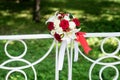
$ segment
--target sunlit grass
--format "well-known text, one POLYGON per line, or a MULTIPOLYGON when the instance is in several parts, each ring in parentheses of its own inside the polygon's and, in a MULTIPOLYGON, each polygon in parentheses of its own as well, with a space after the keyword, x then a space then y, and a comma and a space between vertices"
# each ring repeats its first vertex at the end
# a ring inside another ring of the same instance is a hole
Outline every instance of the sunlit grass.
MULTIPOLYGON (((32 10, 32 6, 33 2, 32 1, 29 3, 25 4, 11 2, 9 7, 8 8, 8 4, 4 3, 3 6, 1 1, 0 10, 0 33, 1 35, 22 34, 42 34, 46 33, 48 34, 49 32, 45 23, 45 21, 57 11, 63 11, 72 13, 72 14, 80 20, 81 26, 81 31, 88 32, 86 33, 93 32, 113 32, 120 31, 120 24, 119 26, 120 20, 120 15, 119 17, 120 11, 120 7, 119 0, 92 0, 94 1, 88 0, 41 0, 41 7, 40 12, 41 14, 40 23, 35 23, 32 19, 32 15, 33 11, 32 10)), ((33 62, 37 60, 44 55, 51 44, 53 40, 25 40, 25 43, 26 41, 28 47, 29 47, 26 55, 24 58, 29 61, 33 62)), ((55 50, 52 50, 52 51, 48 57, 42 62, 37 65, 35 65, 36 70, 38 74, 37 77, 42 80, 54 80, 55 74, 55 50)), ((73 80, 88 80, 88 73, 91 63, 80 55, 79 54, 79 58, 78 62, 74 63, 73 64, 73 80)), ((105 56, 101 50, 100 47, 103 38, 87 38, 88 43, 92 49, 92 50, 87 56, 94 60, 97 59, 102 56, 105 56)), ((110 39, 105 42, 105 43, 104 47, 106 52, 112 52, 117 48, 118 44, 114 39, 110 39)), ((1 63, 5 60, 6 60, 10 59, 5 55, 4 49, 3 49, 6 42, 6 40, 2 40, 4 41, 0 41, 0 57, 0 63, 1 63)), ((67 80, 67 57, 65 54, 65 61, 64 66, 62 71, 60 71, 60 79, 63 80, 67 80)), ((21 52, 22 52, 22 50, 17 48, 15 43, 12 43, 9 52, 15 54, 21 52)), ((98 72, 101 67, 102 66, 97 65, 97 66, 94 70, 93 80, 98 80, 98 72)), ((22 74, 17 75, 13 73, 10 77, 11 80, 20 80, 20 79, 24 78, 22 74)), ((33 77, 34 77, 32 71, 32 70, 27 69, 29 70, 25 70, 28 74, 29 80, 34 80, 33 77)), ((6 76, 7 71, 3 70, 0 70, 1 71, 0 76, 0 80, 4 80, 5 74, 6 76)), ((110 79, 110 76, 104 76, 104 79, 106 80, 110 79)), ((111 59, 105 60, 104 59, 105 62, 110 61, 117 61, 110 58, 111 59)), ((13 62, 12 66, 16 66, 18 64, 14 63, 13 62)), ((80 48, 83 52, 83 50, 80 44, 80 48)), ((104 73, 104 75, 108 75, 107 73, 104 73)), ((18 46, 22 47, 22 44, 18 46)), ((111 73, 110 75, 113 76, 111 73)), ((119 54, 120 53, 116 54, 119 55, 119 54)))

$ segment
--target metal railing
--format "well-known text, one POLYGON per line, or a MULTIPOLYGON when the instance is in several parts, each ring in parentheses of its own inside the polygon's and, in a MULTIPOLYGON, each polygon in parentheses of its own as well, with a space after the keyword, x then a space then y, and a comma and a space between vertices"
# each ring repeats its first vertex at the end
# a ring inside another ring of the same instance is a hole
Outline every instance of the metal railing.
MULTIPOLYGON (((59 67, 58 62, 59 55, 58 51, 59 53, 59 48, 58 43, 57 41, 53 39, 53 44, 52 42, 51 46, 46 53, 45 55, 40 58, 36 61, 32 63, 28 61, 23 58, 26 55, 27 51, 27 46, 25 42, 24 41, 24 40, 35 39, 45 39, 54 38, 51 35, 47 34, 30 34, 28 35, 2 35, 0 36, 0 40, 7 40, 6 44, 5 42, 4 50, 5 54, 9 57, 9 60, 7 60, 0 64, 0 69, 2 69, 9 70, 9 71, 5 77, 5 80, 8 80, 10 75, 14 72, 19 72, 23 74, 25 79, 26 80, 28 80, 26 73, 22 70, 28 68, 30 68, 31 67, 33 71, 34 75, 34 80, 40 80, 38 79, 37 79, 37 75, 36 71, 34 67, 34 65, 39 64, 48 56, 56 44, 56 56, 55 63, 56 61, 55 70, 55 80, 59 80, 59 74, 58 65, 59 67), (8 45, 13 41, 17 41, 21 42, 24 46, 24 50, 22 54, 18 56, 13 56, 9 54, 8 49, 7 51, 8 45), (9 67, 5 65, 11 62, 15 62, 13 61, 20 61, 25 63, 28 65, 17 67, 9 67)), ((120 48, 120 42, 118 38, 116 37, 120 37, 120 32, 115 32, 111 33, 86 33, 85 37, 100 37, 104 38, 100 45, 100 48, 101 52, 105 54, 105 56, 103 56, 95 60, 92 59, 87 56, 79 49, 78 50, 80 54, 81 55, 86 59, 91 62, 92 62, 92 64, 89 70, 89 80, 92 80, 92 71, 94 67, 96 64, 104 66, 100 69, 99 74, 99 79, 102 80, 103 80, 102 75, 102 74, 104 70, 105 69, 109 67, 113 68, 116 72, 116 74, 114 78, 112 79, 114 80, 118 80, 119 75, 119 71, 117 67, 114 65, 116 65, 120 64, 120 62, 119 61, 115 62, 111 62, 107 63, 108 62, 102 62, 103 59, 110 58, 114 58, 118 60, 120 60, 120 56, 119 58, 116 54, 119 52, 120 48), (103 47, 107 39, 110 39, 108 38, 112 38, 114 39, 118 42, 118 46, 116 50, 114 52, 110 53, 105 52, 104 47, 103 47)), ((67 47, 68 64, 68 80, 72 80, 72 67, 73 63, 72 65, 73 59, 73 47, 70 47, 70 51, 67 47)))

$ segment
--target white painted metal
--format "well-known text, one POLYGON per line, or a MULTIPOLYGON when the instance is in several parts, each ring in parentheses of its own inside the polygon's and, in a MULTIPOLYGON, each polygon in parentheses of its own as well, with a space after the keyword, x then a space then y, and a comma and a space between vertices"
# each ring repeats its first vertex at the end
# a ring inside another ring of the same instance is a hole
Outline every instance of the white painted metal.
POLYGON ((19 56, 15 57, 10 55, 7 50, 7 47, 10 42, 15 41, 13 40, 9 40, 5 45, 5 46, 4 50, 7 56, 12 59, 17 59, 21 58, 25 56, 27 51, 27 46, 25 42, 21 40, 17 40, 20 42, 24 45, 24 49, 25 49, 23 53, 19 56))
MULTIPOLYGON (((3 66, 6 64, 12 61, 14 58, 13 58, 9 61, 10 60, 6 61, 0 65, 0 68, 8 70, 19 69, 23 69, 28 68, 37 64, 44 60, 50 53, 53 48, 55 44, 55 42, 54 40, 51 46, 44 56, 36 61, 29 65, 18 67, 11 67, 3 66)), ((23 62, 25 62, 24 60, 23 62)), ((16 58, 16 60, 17 60, 17 59, 16 58)))
POLYGON ((56 65, 55 70, 55 80, 59 80, 59 72, 58 68, 59 64, 58 66, 58 59, 59 61, 58 57, 59 59, 58 54, 58 41, 56 41, 56 50, 55 63, 55 67, 56 65))
MULTIPOLYGON (((48 38, 52 38, 54 37, 49 34, 30 34, 28 35, 2 35, 0 36, 0 40, 9 39, 7 40, 11 39, 15 39, 13 40, 18 39, 39 39, 43 38, 41 39, 48 38)), ((116 36, 120 36, 120 32, 108 32, 106 33, 86 33, 85 37, 109 37, 116 36)))
POLYGON ((115 66, 107 65, 105 66, 103 66, 100 71, 99 74, 99 76, 100 80, 103 80, 102 76, 103 70, 110 67, 114 69, 116 73, 116 74, 113 80, 118 80, 119 75, 119 71, 115 66))
POLYGON ((18 39, 16 40, 21 39, 39 39, 50 38, 54 38, 49 34, 31 34, 27 35, 2 35, 0 36, 0 40, 5 40, 3 39, 7 40, 5 39, 11 40, 11 39, 15 40, 18 39))
MULTIPOLYGON (((27 39, 47 39, 52 38, 54 37, 48 34, 30 34, 28 35, 2 35, 0 36, 0 40, 8 40, 8 41, 5 45, 4 49, 5 53, 10 59, 0 64, 0 69, 10 70, 7 75, 6 74, 5 80, 8 80, 10 75, 15 72, 19 72, 23 74, 25 78, 25 80, 27 80, 28 79, 27 74, 22 70, 30 67, 31 67, 33 71, 34 75, 34 80, 37 80, 37 74, 35 69, 34 66, 35 65, 39 63, 45 59, 50 53, 56 43, 56 54, 55 58, 56 62, 55 65, 56 63, 55 67, 56 65, 55 71, 56 75, 55 73, 55 80, 59 80, 59 69, 58 71, 59 64, 58 66, 59 58, 58 60, 59 56, 59 49, 58 42, 54 40, 53 41, 52 45, 51 46, 48 51, 47 51, 43 57, 32 63, 31 63, 28 61, 22 58, 26 55, 27 51, 27 44, 22 40, 27 39), (22 54, 18 56, 13 56, 8 53, 7 48, 9 44, 12 41, 17 41, 21 42, 24 46, 24 50, 22 54), (11 67, 6 66, 7 63, 14 62, 14 61, 18 61, 26 63, 28 65, 17 67, 11 67)), ((99 75, 100 80, 103 80, 102 75, 103 71, 107 68, 109 67, 114 69, 116 72, 116 74, 113 80, 118 80, 119 75, 119 71, 116 66, 116 65, 120 64, 120 58, 117 56, 115 55, 119 52, 120 48, 120 40, 117 38, 115 37, 120 37, 120 32, 115 32, 111 33, 86 33, 85 37, 104 37, 102 38, 106 37, 104 38, 101 44, 100 50, 101 48, 101 52, 105 54, 105 56, 101 57, 96 60, 94 60, 90 58, 85 55, 84 54, 79 48, 78 50, 80 54, 81 55, 86 59, 92 62, 93 63, 90 68, 89 71, 89 80, 92 80, 92 71, 96 64, 101 65, 103 66, 99 72, 99 73, 98 77, 99 75), (109 39, 110 38, 114 39, 118 42, 118 46, 117 48, 114 52, 110 53, 105 52, 104 47, 102 46, 104 46, 107 39, 109 39), (117 62, 105 63, 107 62, 103 62, 101 61, 107 58, 114 58, 119 60, 117 62)), ((72 69, 73 53, 74 41, 72 41, 70 47, 67 47, 68 64, 68 80, 72 80, 72 69)))
POLYGON ((11 72, 10 70, 6 76, 6 79, 4 80, 8 80, 10 75, 14 72, 19 72, 23 74, 25 78, 25 80, 27 80, 27 76, 25 72, 21 70, 11 70, 11 72))
POLYGON ((120 49, 120 42, 118 38, 112 37, 108 37, 104 39, 101 44, 101 49, 102 53, 104 53, 106 55, 114 55, 118 53, 120 49), (115 39, 118 43, 118 47, 117 48, 114 52, 110 53, 105 52, 104 48, 103 47, 104 44, 107 39, 109 39, 110 38, 115 39))

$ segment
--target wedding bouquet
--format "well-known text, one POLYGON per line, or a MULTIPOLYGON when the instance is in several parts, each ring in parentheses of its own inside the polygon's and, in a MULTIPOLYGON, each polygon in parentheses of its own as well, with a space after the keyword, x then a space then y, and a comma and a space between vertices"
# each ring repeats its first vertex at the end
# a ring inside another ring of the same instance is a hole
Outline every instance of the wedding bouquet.
POLYGON ((78 19, 76 18, 71 14, 70 13, 56 12, 54 16, 50 17, 46 22, 48 24, 48 28, 50 31, 51 35, 53 35, 56 40, 60 42, 64 40, 66 40, 68 44, 69 42, 70 44, 71 40, 75 40, 81 43, 81 44, 84 49, 85 53, 87 53, 91 50, 88 46, 86 41, 84 37, 85 33, 86 32, 79 32, 80 30, 80 23, 78 19))
POLYGON ((71 40, 72 39, 76 39, 77 37, 76 36, 77 34, 80 30, 80 23, 78 19, 76 18, 71 14, 70 13, 56 12, 54 16, 51 17, 47 20, 48 28, 50 31, 51 35, 53 35, 57 41, 58 40, 60 42, 63 40, 67 40, 68 44, 71 40))
POLYGON ((51 35, 54 36, 55 39, 59 42, 61 42, 60 50, 59 51, 59 56, 58 60, 59 58, 58 62, 59 60, 58 65, 60 66, 58 66, 59 68, 57 69, 62 70, 64 58, 66 48, 69 47, 66 45, 71 44, 72 44, 72 40, 73 41, 74 47, 74 61, 77 61, 78 59, 78 42, 80 43, 83 48, 85 53, 88 54, 91 49, 88 45, 86 39, 84 38, 85 32, 80 32, 80 23, 78 19, 71 14, 69 13, 57 12, 53 15, 55 16, 50 17, 46 22, 51 35))

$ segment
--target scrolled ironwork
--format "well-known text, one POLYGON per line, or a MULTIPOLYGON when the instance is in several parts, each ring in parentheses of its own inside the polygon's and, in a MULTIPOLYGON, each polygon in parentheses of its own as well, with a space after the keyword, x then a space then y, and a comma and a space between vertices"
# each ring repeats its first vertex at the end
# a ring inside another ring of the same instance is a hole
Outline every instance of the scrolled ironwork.
MULTIPOLYGON (((40 64, 40 62, 42 62, 50 53, 54 47, 55 46, 56 46, 55 67, 55 80, 59 80, 58 59, 59 53, 58 55, 59 47, 58 42, 54 40, 53 41, 47 52, 40 58, 36 61, 32 63, 23 58, 26 54, 27 56, 27 45, 24 41, 24 40, 33 39, 45 39, 54 38, 51 35, 47 34, 31 34, 29 35, 10 35, 0 36, 0 40, 8 40, 5 45, 4 50, 5 54, 11 59, 9 59, 0 64, 0 69, 2 69, 9 70, 9 71, 6 76, 5 79, 6 80, 8 80, 10 75, 15 72, 19 72, 19 73, 23 74, 25 80, 28 80, 27 74, 23 71, 23 69, 32 68, 32 70, 34 74, 34 80, 40 80, 38 79, 37 78, 37 73, 34 67, 34 65, 40 64), (22 43, 24 47, 24 49, 23 53, 20 53, 22 54, 18 56, 14 56, 10 55, 7 49, 8 49, 9 43, 12 41, 18 41, 22 43), (13 62, 16 61, 26 63, 26 65, 22 66, 15 67, 7 66, 5 65, 12 62, 13 62)), ((115 70, 115 74, 116 73, 114 78, 112 79, 114 80, 118 80, 119 76, 119 71, 117 67, 115 66, 120 64, 120 57, 117 56, 117 54, 120 50, 120 40, 116 37, 120 37, 120 33, 118 32, 115 32, 111 33, 86 33, 85 37, 90 37, 88 38, 95 37, 102 37, 104 38, 101 43, 100 46, 101 53, 105 54, 104 56, 97 58, 99 59, 94 60, 85 55, 79 48, 78 50, 80 54, 81 55, 86 59, 92 63, 92 65, 90 67, 88 75, 89 79, 89 80, 93 80, 92 77, 92 73, 93 69, 95 66, 96 65, 100 65, 102 66, 99 72, 99 76, 98 74, 100 80, 104 80, 103 79, 102 75, 105 69, 109 68, 113 68, 115 70), (105 42, 110 38, 111 38, 117 41, 118 45, 115 51, 114 51, 110 53, 106 52, 103 46, 105 45, 105 42), (109 58, 113 58, 117 60, 118 61, 112 62, 104 62, 101 60, 107 59, 109 58)), ((72 80, 72 69, 73 67, 72 68, 73 63, 72 65, 73 59, 73 45, 71 42, 71 47, 67 48, 68 64, 68 80, 72 80)))

